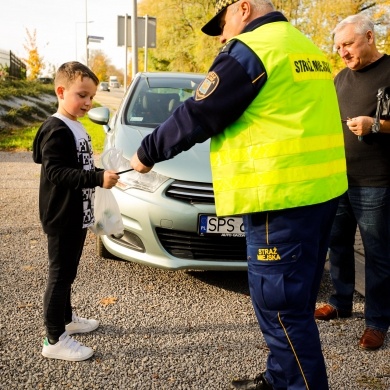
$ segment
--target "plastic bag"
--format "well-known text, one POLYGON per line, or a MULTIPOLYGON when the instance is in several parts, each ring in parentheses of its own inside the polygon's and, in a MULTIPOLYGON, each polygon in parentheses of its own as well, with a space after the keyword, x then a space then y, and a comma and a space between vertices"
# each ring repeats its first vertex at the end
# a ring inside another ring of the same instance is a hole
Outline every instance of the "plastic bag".
POLYGON ((129 160, 123 157, 123 153, 121 149, 112 148, 108 149, 101 155, 100 160, 105 170, 113 170, 118 172, 121 171, 131 168, 129 160))
POLYGON ((97 235, 113 235, 117 238, 123 237, 124 231, 124 227, 120 210, 115 198, 110 189, 100 188, 102 187, 96 187, 95 191, 94 208, 95 224, 90 229, 97 235))

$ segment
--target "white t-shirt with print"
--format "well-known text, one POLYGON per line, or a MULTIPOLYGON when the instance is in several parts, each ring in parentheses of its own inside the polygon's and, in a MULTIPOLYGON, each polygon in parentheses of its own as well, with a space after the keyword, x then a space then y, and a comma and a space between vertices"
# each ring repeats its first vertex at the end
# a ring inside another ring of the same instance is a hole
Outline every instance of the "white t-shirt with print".
MULTIPOLYGON (((83 163, 83 169, 87 171, 95 169, 94 163, 92 146, 90 137, 81 123, 70 119, 59 113, 55 113, 53 116, 58 118, 64 122, 70 129, 74 135, 77 151, 78 161, 83 163)), ((94 218, 94 202, 95 188, 82 188, 83 204, 83 228, 87 228, 93 225, 95 221, 94 218)))

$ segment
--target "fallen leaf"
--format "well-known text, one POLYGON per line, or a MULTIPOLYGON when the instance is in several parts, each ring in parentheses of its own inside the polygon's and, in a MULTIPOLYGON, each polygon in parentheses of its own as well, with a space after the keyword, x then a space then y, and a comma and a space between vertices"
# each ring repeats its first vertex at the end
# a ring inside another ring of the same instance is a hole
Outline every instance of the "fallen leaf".
POLYGON ((18 306, 18 308, 24 308, 33 307, 33 304, 31 304, 19 303, 18 306))
POLYGON ((104 298, 100 300, 100 304, 104 305, 102 306, 107 306, 111 304, 115 304, 118 298, 116 297, 107 297, 105 298, 104 298))
POLYGON ((31 271, 35 269, 36 267, 30 265, 28 266, 23 266, 22 269, 26 271, 31 271))

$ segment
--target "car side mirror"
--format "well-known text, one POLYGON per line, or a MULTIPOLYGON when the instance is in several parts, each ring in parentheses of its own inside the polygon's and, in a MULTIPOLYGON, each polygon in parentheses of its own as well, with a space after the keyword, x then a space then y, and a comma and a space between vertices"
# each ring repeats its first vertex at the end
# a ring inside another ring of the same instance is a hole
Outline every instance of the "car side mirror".
POLYGON ((108 124, 110 119, 110 112, 108 108, 106 107, 98 107, 92 109, 88 112, 88 116, 91 121, 97 124, 102 125, 105 132, 106 133, 107 133, 111 130, 108 124))

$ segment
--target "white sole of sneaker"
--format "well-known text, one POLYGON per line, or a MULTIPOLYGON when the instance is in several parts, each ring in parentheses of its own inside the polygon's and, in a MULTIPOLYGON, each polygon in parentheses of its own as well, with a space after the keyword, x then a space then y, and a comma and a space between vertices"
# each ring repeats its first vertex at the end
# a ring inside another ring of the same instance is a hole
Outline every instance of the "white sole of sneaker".
POLYGON ((86 360, 90 358, 94 355, 94 351, 92 350, 90 353, 81 357, 66 357, 66 358, 60 355, 52 353, 50 353, 42 351, 42 355, 47 358, 62 360, 69 361, 76 361, 74 362, 82 361, 86 360))

